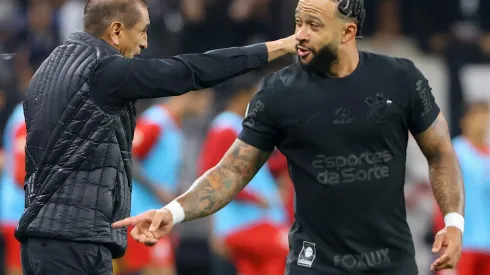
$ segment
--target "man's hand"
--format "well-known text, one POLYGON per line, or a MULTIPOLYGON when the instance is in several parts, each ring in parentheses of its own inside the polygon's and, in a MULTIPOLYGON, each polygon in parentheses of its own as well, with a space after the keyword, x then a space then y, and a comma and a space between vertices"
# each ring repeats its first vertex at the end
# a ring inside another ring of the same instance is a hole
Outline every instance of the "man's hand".
POLYGON ((291 36, 282 39, 286 50, 289 54, 294 54, 297 52, 297 48, 296 47, 298 43, 298 42, 295 35, 291 35, 291 36))
POLYGON ((169 210, 162 208, 158 210, 150 210, 134 217, 130 217, 114 223, 112 228, 120 228, 130 226, 132 225, 136 227, 131 231, 131 236, 137 241, 146 245, 151 246, 155 245, 157 241, 167 235, 171 230, 173 226, 173 219, 172 215, 169 210))
POLYGON ((461 230, 452 226, 443 229, 436 234, 435 239, 432 250, 433 253, 441 252, 443 254, 438 259, 434 261, 429 270, 436 270, 451 269, 455 267, 461 256, 462 250, 462 234, 461 230))
POLYGON ((278 58, 286 54, 291 54, 296 53, 296 49, 297 41, 294 34, 290 36, 285 38, 270 42, 266 42, 265 45, 267 46, 268 52, 268 58, 269 62, 278 58))

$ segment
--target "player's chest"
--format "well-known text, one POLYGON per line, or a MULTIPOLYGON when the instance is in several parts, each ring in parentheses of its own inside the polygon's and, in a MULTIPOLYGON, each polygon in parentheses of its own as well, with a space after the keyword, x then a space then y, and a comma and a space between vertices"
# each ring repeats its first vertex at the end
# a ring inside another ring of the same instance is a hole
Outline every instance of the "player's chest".
POLYGON ((335 138, 342 140, 354 139, 361 140, 378 139, 403 132, 406 128, 406 107, 403 100, 391 91, 379 91, 375 89, 363 89, 363 91, 348 90, 322 94, 317 91, 310 97, 295 98, 294 107, 286 111, 286 119, 283 126, 288 136, 308 142, 335 138))

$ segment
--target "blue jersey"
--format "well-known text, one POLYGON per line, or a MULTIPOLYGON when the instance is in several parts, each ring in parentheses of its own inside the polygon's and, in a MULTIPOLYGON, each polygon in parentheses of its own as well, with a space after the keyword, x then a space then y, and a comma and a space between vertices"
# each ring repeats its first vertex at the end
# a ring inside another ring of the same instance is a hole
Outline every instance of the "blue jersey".
MULTIPOLYGON (((230 203, 214 215, 214 232, 221 236, 225 236, 235 231, 256 223, 266 221, 281 224, 285 224, 287 220, 286 212, 280 196, 279 189, 266 164, 257 172, 257 173, 251 181, 244 189, 263 197, 269 202, 269 209, 264 209, 253 203, 249 203, 235 200, 230 203)), ((217 128, 222 128, 233 129, 238 136, 242 128, 242 120, 243 118, 231 112, 224 112, 215 118, 210 129, 217 128)))
MULTIPOLYGON (((145 111, 138 120, 135 132, 135 137, 133 143, 133 153, 140 163, 142 172, 147 177, 155 183, 161 185, 163 189, 175 194, 177 191, 179 175, 179 171, 183 161, 182 156, 183 134, 179 126, 166 109, 162 106, 156 105, 145 111)), ((151 209, 157 209, 162 207, 163 203, 136 180, 133 180, 131 215, 136 215, 151 209)))
POLYGON ((23 213, 25 205, 25 199, 23 187, 23 177, 25 174, 25 168, 23 168, 25 163, 25 158, 20 160, 15 156, 19 152, 24 154, 25 146, 25 123, 22 104, 19 104, 14 110, 6 125, 3 138, 4 145, 5 163, 2 173, 0 188, 0 202, 1 206, 0 215, 0 219, 2 223, 17 223, 23 213), (16 178, 15 172, 21 173, 19 180, 19 174, 16 178), (16 171, 21 166, 23 171, 16 171), (24 161, 24 163, 19 163, 19 161, 24 161))
POLYGON ((472 146, 469 141, 462 137, 454 138, 453 145, 455 150, 461 167, 465 186, 465 230, 463 236, 463 249, 466 250, 490 251, 490 155, 485 155, 472 146))

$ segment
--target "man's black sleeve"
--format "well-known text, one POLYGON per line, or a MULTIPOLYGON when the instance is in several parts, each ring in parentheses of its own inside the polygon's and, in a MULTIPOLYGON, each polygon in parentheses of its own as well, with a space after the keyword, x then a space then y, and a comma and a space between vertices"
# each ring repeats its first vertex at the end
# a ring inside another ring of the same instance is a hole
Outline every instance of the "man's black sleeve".
POLYGON ((92 84, 93 94, 97 102, 112 107, 119 107, 129 101, 139 99, 174 96, 183 94, 193 90, 198 90, 214 86, 226 80, 267 64, 268 60, 268 54, 266 44, 256 44, 251 46, 222 49, 210 51, 203 54, 185 54, 166 59, 143 59, 137 58, 131 59, 120 56, 110 56, 101 61, 95 71, 92 84))
POLYGON ((411 101, 409 106, 408 123, 409 128, 412 134, 420 134, 429 128, 436 119, 440 112, 440 108, 436 103, 429 82, 416 66, 410 61, 406 60, 407 68, 406 75, 407 73, 407 86, 409 89, 409 94, 411 101))
POLYGON ((263 82, 260 90, 252 99, 247 107, 246 115, 242 124, 243 128, 238 137, 240 140, 263 151, 270 152, 274 150, 275 146, 279 144, 281 140, 280 132, 278 128, 278 124, 275 119, 273 109, 279 104, 270 97, 274 95, 274 82, 270 77, 266 77, 263 82))

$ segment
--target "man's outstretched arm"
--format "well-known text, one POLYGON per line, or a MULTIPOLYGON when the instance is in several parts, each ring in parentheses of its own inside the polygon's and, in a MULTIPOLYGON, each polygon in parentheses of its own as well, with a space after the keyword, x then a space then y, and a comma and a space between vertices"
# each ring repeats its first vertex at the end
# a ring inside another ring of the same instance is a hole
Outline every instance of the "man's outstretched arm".
POLYGON ((250 181, 270 156, 270 152, 265 152, 260 150, 237 139, 230 148, 219 163, 194 182, 194 183, 187 192, 175 199, 183 208, 185 215, 184 221, 188 221, 204 217, 213 214, 228 204, 250 181))
POLYGON ((416 141, 427 159, 429 166, 429 173, 430 181, 435 198, 443 214, 454 213, 464 214, 464 185, 460 167, 450 139, 447 122, 441 113, 429 128, 420 134, 415 136, 416 141))
POLYGON ((242 47, 234 47, 209 51, 201 54, 184 54, 165 59, 147 59, 135 58, 131 59, 120 56, 110 56, 103 59, 97 66, 93 81, 94 95, 100 103, 111 106, 123 106, 129 101, 140 99, 175 96, 184 94, 192 90, 199 90, 215 86, 229 79, 263 67, 269 62, 294 51, 296 43, 293 36, 284 39, 242 47))

